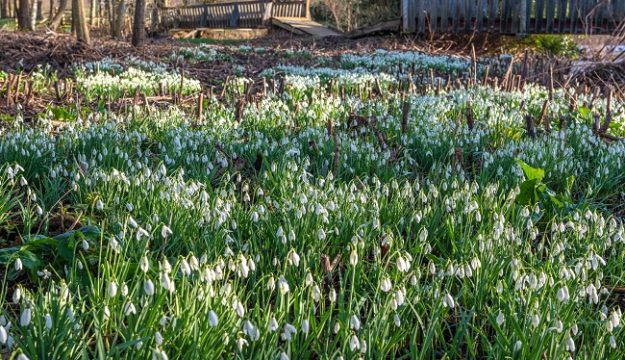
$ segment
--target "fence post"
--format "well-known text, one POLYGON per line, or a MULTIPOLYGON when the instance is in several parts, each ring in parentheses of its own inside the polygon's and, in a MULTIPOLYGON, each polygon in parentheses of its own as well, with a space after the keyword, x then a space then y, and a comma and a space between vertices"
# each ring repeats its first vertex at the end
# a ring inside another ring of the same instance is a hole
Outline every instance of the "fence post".
POLYGON ((528 0, 521 0, 520 19, 519 35, 525 35, 527 34, 528 22, 528 0))
POLYGON ((416 23, 415 4, 415 0, 401 0, 402 10, 402 26, 404 32, 412 32, 416 31, 416 23))
POLYGON ((273 1, 268 1, 266 2, 265 3, 265 10, 263 16, 263 20, 262 18, 263 25, 267 26, 270 25, 272 17, 273 1))

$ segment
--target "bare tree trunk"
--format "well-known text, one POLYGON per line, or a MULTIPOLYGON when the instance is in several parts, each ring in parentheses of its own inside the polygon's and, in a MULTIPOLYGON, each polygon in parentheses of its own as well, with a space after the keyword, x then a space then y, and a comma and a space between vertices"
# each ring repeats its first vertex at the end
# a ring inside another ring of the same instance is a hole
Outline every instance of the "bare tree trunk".
POLYGON ((94 25, 94 19, 96 15, 96 6, 97 0, 90 0, 90 8, 89 21, 89 25, 92 26, 94 25))
POLYGON ((54 0, 49 0, 49 5, 48 22, 49 20, 50 22, 54 15, 54 0))
POLYGON ((28 20, 28 29, 32 31, 36 30, 35 29, 38 10, 38 4, 39 6, 38 0, 32 0, 31 5, 30 12, 28 20))
POLYGON ((50 29, 54 31, 57 29, 61 22, 65 11, 66 11, 69 4, 69 0, 60 0, 59 7, 57 12, 51 20, 49 24, 50 29))
POLYGON ((27 30, 29 29, 30 21, 30 5, 29 0, 19 0, 18 17, 18 28, 22 30, 27 30))
POLYGON ((136 0, 135 7, 133 24, 132 45, 138 47, 142 45, 144 40, 145 34, 145 20, 146 0, 136 0))
POLYGON ((72 0, 72 14, 73 22, 77 37, 78 41, 88 44, 90 43, 90 38, 88 25, 86 21, 83 0, 72 0))
POLYGON ((121 31, 122 33, 122 27, 124 23, 124 19, 126 10, 126 4, 125 0, 120 0, 117 6, 115 13, 113 17, 112 26, 112 36, 117 39, 120 39, 122 36, 121 31))

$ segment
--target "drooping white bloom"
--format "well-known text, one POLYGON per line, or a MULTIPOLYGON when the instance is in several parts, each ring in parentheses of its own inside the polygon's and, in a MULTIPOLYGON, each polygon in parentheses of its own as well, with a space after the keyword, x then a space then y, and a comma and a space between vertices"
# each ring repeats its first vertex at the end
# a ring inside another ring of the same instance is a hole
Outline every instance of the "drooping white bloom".
POLYGON ((173 281, 165 271, 161 275, 161 284, 163 288, 171 293, 175 292, 175 285, 173 281))
POLYGON ((210 310, 208 314, 209 325, 212 327, 213 327, 217 326, 219 321, 218 318, 217 314, 212 310, 210 310))
POLYGON ((267 283, 267 289, 271 291, 273 291, 275 288, 275 280, 273 276, 270 276, 267 283))
POLYGON ((107 296, 108 298, 112 298, 116 296, 118 287, 117 286, 116 282, 112 281, 110 281, 107 286, 107 296))
POLYGON ((158 346, 162 345, 164 339, 163 338, 163 337, 159 331, 157 331, 154 336, 155 342, 157 346, 158 346))
POLYGON ((275 317, 270 320, 268 328, 269 332, 273 332, 277 330, 279 327, 279 325, 275 317))
POLYGON ((357 351, 360 347, 360 342, 357 336, 355 334, 351 336, 349 344, 350 345, 350 349, 352 352, 357 351))
POLYGON ((505 318, 503 313, 500 310, 496 318, 497 325, 498 324, 500 326, 505 322, 505 318))
POLYGON ((14 267, 15 271, 19 272, 20 271, 23 269, 23 265, 21 259, 19 258, 17 258, 14 263, 14 267))
POLYGON ((295 251, 291 251, 289 254, 288 258, 288 262, 292 265, 296 267, 298 267, 300 262, 300 257, 295 251))
POLYGON ((357 331, 361 328, 360 327, 361 324, 359 319, 356 315, 352 315, 350 318, 350 328, 353 330, 357 331))
POLYGON ((172 231, 167 225, 163 225, 161 229, 161 235, 163 238, 167 238, 174 233, 172 231))
POLYGON ((7 332, 4 326, 0 325, 0 344, 4 345, 7 342, 8 336, 7 332))
POLYGON ((155 292, 155 289, 154 284, 151 279, 147 279, 144 283, 144 292, 145 292, 147 296, 153 296, 155 292))
POLYGON ((140 262, 140 269, 146 274, 149 269, 149 261, 147 257, 147 256, 144 255, 141 259, 140 262))
POLYGON ((45 315, 45 325, 46 329, 51 330, 53 325, 53 323, 51 315, 49 313, 45 315))
POLYGON ((29 358, 23 353, 19 354, 16 358, 16 360, 29 360, 29 358))
POLYGON ((125 316, 135 315, 137 312, 136 308, 132 302, 129 302, 125 304, 125 308, 124 310, 125 316))
POLYGON ((307 334, 309 334, 308 333, 310 329, 310 325, 309 321, 310 320, 304 319, 301 324, 301 327, 302 333, 307 334))
POLYGON ((32 315, 32 310, 29 308, 25 308, 22 312, 20 318, 20 326, 25 327, 29 325, 31 321, 32 315))
POLYGON ((292 340, 292 336, 296 334, 297 332, 296 328, 292 325, 288 323, 284 325, 282 334, 281 335, 281 339, 284 341, 290 341, 292 340))
POLYGON ((384 292, 388 292, 391 290, 392 286, 391 280, 387 277, 384 277, 381 282, 380 285, 380 290, 384 292))
POLYGON ((281 360, 289 360, 289 356, 284 352, 281 352, 279 358, 281 360))
POLYGON ((453 297, 448 293, 446 293, 442 300, 443 306, 452 309, 455 307, 455 302, 453 297))
POLYGON ((329 301, 332 303, 336 302, 337 298, 337 293, 335 289, 333 288, 331 288, 328 294, 329 301))
POLYGON ((283 295, 289 292, 290 288, 288 283, 284 277, 280 277, 278 280, 278 288, 281 294, 283 295))
POLYGON ((14 304, 19 304, 19 303, 21 299, 21 289, 20 287, 16 287, 14 291, 12 296, 12 300, 14 304))
POLYGON ((180 272, 185 276, 189 276, 191 273, 191 268, 189 264, 186 259, 182 259, 180 263, 180 272))

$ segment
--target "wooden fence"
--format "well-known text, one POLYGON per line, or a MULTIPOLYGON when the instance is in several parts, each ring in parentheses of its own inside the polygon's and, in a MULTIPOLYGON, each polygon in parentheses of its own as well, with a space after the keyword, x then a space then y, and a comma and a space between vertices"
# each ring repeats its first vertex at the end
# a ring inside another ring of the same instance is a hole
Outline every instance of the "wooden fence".
POLYGON ((402 18, 404 31, 421 33, 430 32, 488 32, 506 34, 567 33, 572 34, 585 33, 602 34, 611 33, 625 18, 625 0, 402 0, 402 18))
POLYGON ((159 24, 162 29, 183 28, 257 28, 269 24, 272 17, 302 18, 309 18, 309 2, 305 0, 291 0, 287 1, 273 0, 261 0, 259 1, 242 1, 195 5, 179 7, 160 8, 158 12, 159 24))

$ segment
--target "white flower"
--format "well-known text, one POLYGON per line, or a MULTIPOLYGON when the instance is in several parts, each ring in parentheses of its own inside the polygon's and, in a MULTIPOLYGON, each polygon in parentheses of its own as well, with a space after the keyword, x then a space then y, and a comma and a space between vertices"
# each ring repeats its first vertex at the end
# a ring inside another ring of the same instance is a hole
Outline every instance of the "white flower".
POLYGON ((144 255, 141 259, 140 262, 140 269, 146 274, 149 269, 149 261, 147 257, 147 256, 144 255))
POLYGON ((18 304, 20 302, 21 296, 21 288, 17 286, 13 293, 12 298, 12 300, 14 304, 18 304))
POLYGON ((291 341, 292 339, 292 335, 296 334, 297 332, 296 328, 292 325, 287 323, 287 324, 284 325, 283 332, 281 335, 282 340, 285 341, 291 341))
POLYGON ((358 262, 358 254, 355 249, 352 249, 351 254, 350 252, 349 262, 351 266, 356 266, 358 262))
POLYGON ((163 225, 161 229, 161 235, 163 238, 167 238, 174 233, 172 231, 167 225, 163 225))
POLYGON ((238 338, 237 341, 237 347, 239 351, 242 351, 243 347, 248 345, 248 341, 243 338, 238 338))
POLYGON ((320 300, 321 296, 321 292, 320 288, 316 285, 315 285, 312 290, 312 296, 314 301, 317 302, 320 300))
POLYGON ((455 306, 455 302, 451 294, 447 293, 446 293, 442 301, 444 307, 448 307, 452 310, 455 306))
POLYGON ((337 293, 335 289, 333 288, 331 288, 329 292, 328 297, 330 302, 333 303, 337 300, 337 293))
POLYGON ((168 357, 164 350, 156 349, 155 348, 152 352, 152 360, 168 360, 168 357))
POLYGON ((360 329, 360 325, 361 325, 360 321, 356 315, 352 315, 350 318, 350 328, 353 330, 357 331, 360 329))
POLYGON ((268 328, 269 332, 273 332, 277 330, 279 327, 279 325, 275 318, 275 317, 270 320, 268 328))
POLYGON ((505 318, 503 313, 500 310, 496 318, 497 325, 498 324, 500 326, 505 322, 505 318))
POLYGON ((180 263, 180 272, 185 276, 187 276, 191 274, 191 269, 186 259, 182 259, 182 260, 180 263))
POLYGON ((0 325, 0 344, 4 345, 7 342, 8 336, 7 332, 4 326, 0 325))
POLYGON ((210 310, 208 314, 209 324, 212 327, 214 327, 218 325, 218 317, 216 313, 212 310, 210 310))
POLYGON ((389 278, 388 277, 384 277, 381 282, 380 285, 380 290, 386 293, 390 291, 392 287, 392 284, 389 278))
POLYGON ((273 291, 275 288, 275 280, 273 276, 270 276, 267 283, 267 288, 269 291, 273 291))
POLYGON ((401 325, 401 320, 398 314, 395 314, 394 317, 394 322, 397 327, 400 327, 401 325))
POLYGON ((51 330, 53 325, 52 318, 50 314, 46 314, 45 317, 45 327, 49 330, 51 330))
POLYGON ((29 325, 31 321, 32 315, 32 310, 29 308, 27 308, 23 310, 20 317, 20 326, 25 327, 29 325))
POLYGON ((288 258, 288 262, 293 265, 293 266, 298 267, 300 262, 300 258, 298 254, 294 251, 291 251, 289 254, 288 258))
POLYGON ((124 309, 125 316, 134 315, 137 313, 136 308, 132 302, 129 302, 125 304, 125 311, 124 309))
POLYGON ((614 336, 612 336, 614 335, 610 336, 609 340, 610 346, 614 349, 616 349, 617 345, 616 341, 614 336))
POLYGON ((565 286, 557 290, 557 297, 560 302, 567 302, 570 298, 568 287, 565 286))
POLYGON ((23 265, 21 259, 19 258, 17 258, 14 263, 14 267, 15 271, 19 272, 20 271, 23 269, 23 265))
POLYGON ((283 295, 289 292, 290 289, 289 286, 288 282, 286 281, 284 277, 280 277, 278 281, 278 288, 281 294, 283 295))
POLYGON ((116 283, 112 281, 110 281, 107 286, 107 296, 108 298, 112 298, 116 296, 118 287, 116 283))
POLYGON ((153 296, 155 292, 154 284, 151 279, 147 279, 144 283, 144 292, 145 292, 147 296, 153 296))
POLYGON ((357 351, 360 347, 360 342, 357 336, 355 334, 351 336, 349 344, 352 352, 357 351))
POLYGON ((95 205, 97 210, 99 211, 103 210, 104 206, 104 202, 103 204, 102 200, 99 199, 97 200, 95 205))
POLYGON ((163 288, 171 293, 173 293, 175 290, 175 285, 173 281, 174 280, 171 280, 166 272, 163 272, 161 275, 161 284, 163 288))
POLYGON ((301 325, 301 329, 304 334, 308 334, 308 333, 310 329, 310 325, 309 320, 305 319, 306 320, 303 320, 301 325))
POLYGON ((284 352, 281 352, 279 358, 281 360, 289 360, 289 356, 284 352))
POLYGON ((318 234, 318 239, 322 241, 326 239, 326 234, 324 230, 323 229, 319 229, 318 234))
POLYGON ((160 346, 163 342, 163 338, 160 332, 157 331, 154 336, 155 341, 156 345, 160 346))
POLYGON ((23 353, 19 354, 16 358, 16 360, 29 360, 29 358, 24 354, 23 353))

